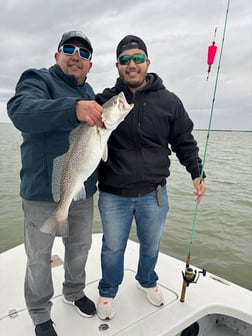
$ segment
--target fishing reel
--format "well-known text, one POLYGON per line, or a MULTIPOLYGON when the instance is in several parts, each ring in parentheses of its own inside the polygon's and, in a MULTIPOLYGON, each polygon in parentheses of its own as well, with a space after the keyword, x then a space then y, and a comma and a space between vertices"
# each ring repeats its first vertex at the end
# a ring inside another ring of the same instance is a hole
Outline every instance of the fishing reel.
POLYGON ((189 266, 187 266, 185 272, 182 271, 182 275, 187 287, 192 283, 197 283, 197 282, 199 278, 201 273, 204 276, 206 276, 206 271, 207 270, 203 269, 200 271, 194 270, 189 266))
POLYGON ((187 256, 186 263, 185 272, 182 271, 183 281, 182 289, 181 294, 180 301, 183 302, 184 302, 185 299, 186 289, 191 283, 195 283, 196 285, 201 273, 204 277, 206 274, 206 270, 204 269, 200 270, 202 271, 193 270, 191 266, 190 268, 190 255, 187 256))

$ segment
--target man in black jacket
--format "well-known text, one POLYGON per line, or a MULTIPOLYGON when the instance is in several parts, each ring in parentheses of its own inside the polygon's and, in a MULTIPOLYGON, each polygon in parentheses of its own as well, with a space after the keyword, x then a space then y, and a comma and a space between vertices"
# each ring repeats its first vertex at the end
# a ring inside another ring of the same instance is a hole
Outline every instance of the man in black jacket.
MULTIPOLYGON (((24 241, 27 255, 27 265, 25 281, 25 297, 27 308, 34 323, 36 336, 56 336, 51 317, 53 286, 51 275, 51 252, 55 236, 40 231, 41 226, 53 212, 57 206, 53 199, 52 190, 52 180, 53 160, 68 151, 69 144, 69 133, 82 122, 86 122, 91 126, 102 126, 101 115, 103 110, 101 106, 94 101, 94 92, 92 88, 86 81, 86 76, 92 66, 91 61, 93 50, 89 40, 81 31, 70 31, 65 33, 59 43, 55 56, 56 64, 48 69, 28 69, 21 76, 16 87, 16 94, 8 101, 8 113, 15 126, 22 132, 23 140, 21 147, 21 157, 22 161, 20 194, 22 198, 25 221, 24 225, 25 229, 24 241)), ((65 302, 73 305, 82 316, 90 317, 96 313, 95 304, 84 294, 85 282, 85 267, 91 243, 93 212, 93 195, 96 191, 97 173, 94 173, 85 183, 86 200, 80 197, 72 202, 69 212, 69 236, 62 239, 65 245, 65 280, 63 284, 63 293, 65 302)))
POLYGON ((170 173, 169 169, 170 163, 169 156, 172 150, 191 175, 197 196, 196 202, 200 202, 206 188, 204 181, 200 178, 202 169, 201 160, 198 155, 198 148, 192 134, 193 124, 178 97, 166 89, 159 76, 154 73, 148 73, 149 63, 147 48, 143 40, 136 36, 128 35, 121 40, 117 47, 116 54, 117 59, 116 66, 120 75, 115 86, 96 96, 96 101, 101 104, 107 101, 110 97, 123 91, 129 103, 134 103, 134 108, 126 118, 111 135, 108 144, 108 161, 100 163, 99 172, 99 207, 103 228, 103 241, 101 257, 102 267, 102 278, 99 283, 99 292, 100 296, 97 306, 97 314, 102 319, 110 319, 114 317, 115 311, 113 300, 123 279, 123 268, 124 254, 133 218, 135 219, 140 247, 139 261, 136 277, 139 289, 145 293, 149 302, 156 306, 160 306, 164 304, 163 294, 157 284, 158 276, 155 271, 161 239, 169 206, 166 185, 166 180, 170 173))

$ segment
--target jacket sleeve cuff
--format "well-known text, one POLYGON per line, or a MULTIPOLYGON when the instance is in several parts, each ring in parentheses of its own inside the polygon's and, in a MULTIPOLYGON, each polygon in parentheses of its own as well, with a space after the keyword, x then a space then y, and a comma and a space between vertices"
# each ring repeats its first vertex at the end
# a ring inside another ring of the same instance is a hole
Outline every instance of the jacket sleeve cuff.
MULTIPOLYGON (((200 175, 198 170, 196 170, 192 172, 191 173, 192 180, 194 180, 196 178, 200 177, 200 175)), ((205 171, 204 173, 203 171, 202 179, 205 179, 206 177, 205 171)))

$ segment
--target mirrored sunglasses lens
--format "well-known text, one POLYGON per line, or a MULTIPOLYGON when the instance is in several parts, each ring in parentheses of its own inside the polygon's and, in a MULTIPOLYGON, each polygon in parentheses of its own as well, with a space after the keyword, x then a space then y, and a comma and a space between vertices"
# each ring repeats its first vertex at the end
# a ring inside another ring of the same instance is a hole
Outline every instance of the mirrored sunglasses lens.
POLYGON ((128 65, 130 62, 131 58, 132 57, 128 55, 124 55, 120 57, 119 56, 119 61, 120 65, 128 65))
POLYGON ((85 59, 89 59, 90 57, 90 52, 88 50, 81 48, 80 47, 79 52, 80 57, 84 58, 85 59))
POLYGON ((120 57, 119 57, 118 61, 120 65, 128 65, 130 62, 132 58, 133 60, 136 64, 140 64, 145 62, 146 58, 147 57, 143 54, 135 54, 133 55, 124 55, 120 57))
POLYGON ((62 50, 64 54, 72 55, 75 51, 75 47, 70 45, 63 45, 63 46, 62 50))
POLYGON ((140 64, 144 62, 145 60, 145 55, 143 54, 135 54, 134 56, 133 54, 133 59, 136 64, 140 64))

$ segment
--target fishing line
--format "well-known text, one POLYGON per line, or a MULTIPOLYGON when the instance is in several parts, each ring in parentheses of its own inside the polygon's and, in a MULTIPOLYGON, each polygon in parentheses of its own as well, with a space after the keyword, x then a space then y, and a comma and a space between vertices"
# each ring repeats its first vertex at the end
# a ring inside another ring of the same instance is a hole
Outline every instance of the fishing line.
MULTIPOLYGON (((215 82, 211 107, 209 121, 208 125, 207 134, 202 162, 202 167, 200 175, 200 178, 202 181, 203 177, 206 160, 209 141, 212 123, 214 108, 217 89, 221 63, 225 38, 227 22, 228 14, 229 12, 230 0, 228 0, 227 5, 225 20, 222 38, 222 40, 219 59, 216 77, 215 82)), ((199 203, 196 203, 194 211, 193 222, 189 244, 188 256, 186 260, 186 269, 185 274, 183 273, 184 280, 182 290, 180 301, 184 302, 185 293, 186 289, 189 285, 189 283, 196 282, 196 270, 194 273, 190 266, 190 259, 193 241, 195 236, 195 231, 196 225, 199 206, 199 203), (188 271, 188 280, 186 277, 188 271)), ((203 275, 204 275, 205 271, 202 271, 203 275)))

